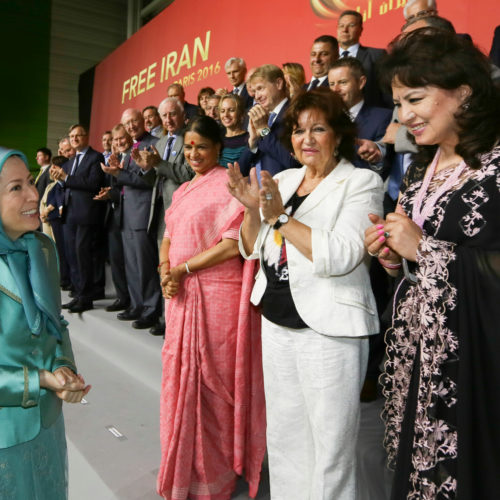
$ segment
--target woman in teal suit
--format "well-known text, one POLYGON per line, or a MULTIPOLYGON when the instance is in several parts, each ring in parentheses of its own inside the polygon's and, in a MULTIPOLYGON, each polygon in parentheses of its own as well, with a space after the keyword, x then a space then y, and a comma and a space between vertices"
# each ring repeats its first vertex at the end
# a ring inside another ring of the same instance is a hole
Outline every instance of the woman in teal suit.
POLYGON ((5 500, 58 500, 67 498, 67 458, 64 425, 61 409, 62 401, 79 402, 90 388, 77 373, 66 324, 60 313, 59 274, 57 256, 53 242, 50 238, 36 231, 39 225, 38 195, 33 178, 28 170, 26 157, 20 152, 0 147, 0 499, 5 500))

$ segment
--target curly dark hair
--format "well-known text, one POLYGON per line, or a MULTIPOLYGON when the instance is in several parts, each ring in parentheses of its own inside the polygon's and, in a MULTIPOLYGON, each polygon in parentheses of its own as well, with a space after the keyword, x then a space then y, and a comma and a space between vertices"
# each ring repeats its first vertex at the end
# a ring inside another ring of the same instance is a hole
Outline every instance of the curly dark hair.
MULTIPOLYGON (((379 63, 379 72, 383 86, 389 87, 396 79, 404 85, 413 88, 417 87, 432 86, 448 90, 458 89, 462 84, 470 87, 472 93, 455 115, 458 131, 459 142, 455 150, 471 168, 480 168, 479 156, 492 148, 500 137, 500 92, 491 79, 491 67, 486 56, 469 41, 452 33, 429 27, 425 27, 403 35, 391 42, 389 54, 379 63)), ((419 151, 415 156, 415 164, 428 165, 435 153, 437 146, 419 146, 419 151)))
POLYGON ((355 124, 351 119, 348 111, 341 98, 336 94, 323 86, 310 91, 302 91, 293 98, 284 116, 283 125, 282 141, 289 150, 293 152, 291 137, 294 129, 298 124, 299 115, 304 111, 312 109, 316 109, 324 113, 327 122, 334 132, 336 136, 341 138, 338 148, 339 155, 349 160, 353 159, 355 155, 355 141, 357 134, 357 128, 355 124))
POLYGON ((210 140, 215 144, 223 145, 223 137, 221 129, 217 122, 213 118, 206 116, 199 116, 190 120, 187 125, 184 131, 184 137, 187 132, 194 132, 205 138, 210 140))

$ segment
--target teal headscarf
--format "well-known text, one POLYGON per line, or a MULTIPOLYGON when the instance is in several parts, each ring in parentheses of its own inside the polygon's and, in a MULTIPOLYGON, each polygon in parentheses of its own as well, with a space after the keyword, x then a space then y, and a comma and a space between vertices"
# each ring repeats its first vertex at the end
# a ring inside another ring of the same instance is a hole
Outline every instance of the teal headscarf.
MULTIPOLYGON (((13 242, 5 233, 0 212, 0 256, 5 258, 15 280, 19 290, 28 324, 32 334, 39 336, 45 325, 50 334, 61 340, 61 333, 65 328, 66 323, 60 315, 60 303, 59 290, 49 285, 53 280, 49 276, 49 269, 40 240, 30 231, 13 242)), ((27 158, 22 152, 5 148, 0 146, 0 173, 8 157, 17 156, 28 166, 27 158)))

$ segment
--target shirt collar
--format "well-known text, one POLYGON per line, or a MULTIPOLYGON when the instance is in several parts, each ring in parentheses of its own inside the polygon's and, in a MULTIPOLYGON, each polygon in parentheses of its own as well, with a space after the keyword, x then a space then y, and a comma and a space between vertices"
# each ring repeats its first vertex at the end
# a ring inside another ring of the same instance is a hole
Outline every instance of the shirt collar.
POLYGON ((274 113, 277 115, 278 115, 286 103, 288 99, 286 98, 285 98, 271 111, 274 113))
POLYGON ((356 57, 360 44, 358 43, 355 44, 350 46, 346 49, 344 49, 339 46, 339 55, 341 56, 344 51, 346 50, 349 52, 349 56, 352 57, 356 57))
POLYGON ((364 103, 364 100, 362 100, 356 104, 349 109, 350 117, 351 115, 352 120, 355 120, 361 109, 364 103))

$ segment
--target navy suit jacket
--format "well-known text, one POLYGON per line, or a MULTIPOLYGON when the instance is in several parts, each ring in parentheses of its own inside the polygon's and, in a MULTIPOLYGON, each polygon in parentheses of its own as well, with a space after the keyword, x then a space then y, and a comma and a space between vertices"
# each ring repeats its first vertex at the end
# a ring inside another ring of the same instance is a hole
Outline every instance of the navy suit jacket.
POLYGON ((393 108, 393 104, 391 96, 383 93, 380 88, 378 81, 377 68, 376 69, 377 62, 380 58, 386 55, 386 51, 383 49, 367 47, 360 45, 358 49, 356 57, 362 64, 366 74, 367 81, 363 90, 366 104, 373 106, 393 108))
POLYGON ((64 209, 65 214, 64 218, 66 222, 73 224, 81 225, 102 224, 104 212, 104 208, 103 203, 92 199, 99 192, 100 188, 106 184, 105 175, 101 168, 101 162, 104 163, 104 158, 102 154, 89 147, 73 175, 70 174, 76 158, 72 158, 64 163, 62 167, 68 176, 64 184, 66 202, 64 209))
POLYGON ((270 133, 266 136, 259 139, 256 153, 254 153, 247 147, 242 153, 240 157, 239 163, 242 175, 248 176, 251 168, 260 160, 262 169, 270 172, 273 176, 279 172, 291 168, 298 168, 302 166, 291 154, 281 142, 282 124, 284 114, 289 104, 288 100, 283 107, 270 128, 270 133))
POLYGON ((187 120, 191 120, 193 118, 198 116, 199 114, 199 107, 186 101, 185 101, 183 105, 184 107, 185 117, 187 120))
MULTIPOLYGON (((390 109, 370 106, 365 102, 355 119, 358 130, 357 138, 366 139, 373 141, 378 141, 382 139, 388 126, 391 122, 393 113, 390 109)), ((368 168, 375 171, 385 177, 389 171, 393 157, 393 149, 388 147, 383 166, 379 168, 375 168, 367 162, 363 160, 356 154, 353 164, 359 168, 368 168)))

